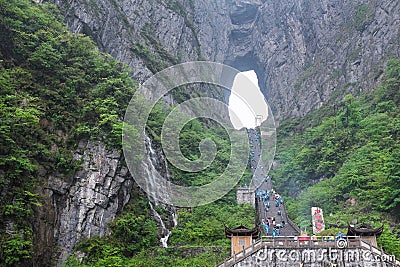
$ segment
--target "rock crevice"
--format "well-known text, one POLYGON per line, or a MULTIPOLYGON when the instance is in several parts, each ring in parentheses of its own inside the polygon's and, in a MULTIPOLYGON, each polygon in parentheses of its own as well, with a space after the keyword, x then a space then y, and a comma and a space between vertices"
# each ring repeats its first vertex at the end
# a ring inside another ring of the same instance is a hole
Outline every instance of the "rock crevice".
POLYGON ((103 236, 109 233, 108 224, 115 219, 116 215, 129 200, 131 191, 133 184, 133 180, 127 169, 122 163, 121 155, 117 150, 110 151, 101 143, 88 142, 79 144, 79 150, 74 157, 83 161, 82 168, 73 177, 72 181, 65 181, 57 177, 49 177, 47 189, 48 197, 52 199, 53 207, 55 211, 54 222, 54 237, 56 244, 59 248, 58 253, 59 265, 72 253, 75 246, 81 239, 96 236, 103 236))

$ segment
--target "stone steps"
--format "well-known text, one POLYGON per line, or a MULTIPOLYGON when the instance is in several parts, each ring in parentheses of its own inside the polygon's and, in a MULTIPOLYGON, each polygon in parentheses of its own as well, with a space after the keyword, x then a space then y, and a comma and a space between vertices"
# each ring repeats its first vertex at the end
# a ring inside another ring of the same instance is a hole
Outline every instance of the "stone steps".
MULTIPOLYGON (((275 217, 277 223, 281 223, 281 221, 285 221, 285 227, 281 228, 281 236, 294 236, 300 234, 300 229, 295 223, 291 221, 287 214, 285 205, 279 204, 279 208, 275 206, 275 202, 271 197, 270 203, 270 207, 268 212, 265 211, 263 203, 256 195, 256 205, 258 214, 259 224, 261 224, 262 220, 268 217, 275 217), (281 210, 281 215, 278 215, 278 210, 281 210)), ((269 178, 266 182, 264 177, 268 174, 266 170, 261 166, 265 166, 264 165, 260 156, 261 154, 261 149, 258 137, 256 137, 255 131, 248 131, 249 139, 251 143, 252 148, 251 157, 251 165, 252 169, 253 177, 258 177, 259 181, 261 181, 258 189, 266 191, 273 189, 271 178, 269 178)), ((266 234, 263 229, 262 227, 262 231, 266 234)))

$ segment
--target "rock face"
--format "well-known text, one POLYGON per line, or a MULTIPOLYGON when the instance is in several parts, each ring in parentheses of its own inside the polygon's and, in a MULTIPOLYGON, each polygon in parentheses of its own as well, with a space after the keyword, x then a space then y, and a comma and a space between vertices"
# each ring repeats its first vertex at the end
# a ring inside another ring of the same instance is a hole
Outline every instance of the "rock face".
MULTIPOLYGON (((51 241, 57 246, 58 250, 53 252, 58 254, 58 266, 72 253, 75 246, 81 239, 96 236, 103 236, 109 232, 107 225, 114 220, 116 215, 129 200, 131 191, 133 184, 133 180, 129 173, 127 168, 120 163, 123 163, 120 152, 107 150, 103 144, 89 142, 79 144, 79 150, 75 155, 76 158, 82 160, 82 169, 76 173, 71 181, 66 181, 56 177, 50 177, 45 192, 46 197, 51 201, 52 207, 47 207, 48 210, 53 210, 48 218, 54 220, 53 241, 48 239, 41 240, 42 242, 51 241)), ((42 250, 51 249, 51 244, 47 244, 42 250)), ((46 251, 42 251, 37 254, 42 254, 46 255, 46 251)), ((37 227, 43 229, 39 232, 47 231, 42 227, 37 227)))
POLYGON ((400 37, 400 5, 398 1, 382 0, 339 1, 335 0, 312 1, 304 0, 294 1, 260 0, 245 1, 239 0, 215 1, 151 0, 122 0, 117 2, 110 0, 89 1, 77 0, 67 1, 51 0, 61 8, 67 23, 72 32, 87 34, 93 38, 101 49, 127 64, 135 70, 135 77, 141 81, 153 73, 175 63, 196 60, 208 60, 225 63, 242 70, 254 69, 258 74, 261 88, 272 106, 276 117, 301 116, 329 101, 333 102, 347 93, 357 93, 373 88, 379 83, 386 59, 400 55, 399 41, 400 37))
POLYGON ((293 2, 267 1, 259 8, 260 16, 256 24, 253 37, 256 42, 255 52, 262 65, 263 80, 266 85, 266 91, 279 117, 304 115, 309 111, 318 107, 330 100, 334 101, 346 93, 358 93, 375 87, 379 82, 385 61, 392 56, 399 56, 400 52, 399 41, 400 35, 399 28, 400 4, 392 1, 304 1, 293 2))
MULTIPOLYGON (((241 70, 254 69, 259 76, 260 86, 273 108, 275 116, 279 119, 290 116, 301 116, 327 102, 333 102, 347 93, 357 93, 373 88, 379 83, 386 59, 400 55, 400 1, 374 0, 345 1, 331 0, 309 1, 253 0, 249 1, 235 0, 218 1, 182 0, 98 0, 94 1, 80 0, 48 0, 59 7, 71 32, 89 35, 98 45, 99 49, 110 54, 118 60, 126 63, 133 69, 135 78, 142 81, 154 73, 168 66, 186 61, 207 60, 225 63, 241 70)), ((46 209, 53 215, 55 223, 47 230, 44 222, 38 226, 37 239, 47 244, 56 243, 61 250, 60 258, 65 258, 81 238, 107 234, 107 224, 114 219, 117 212, 127 203, 133 181, 123 166, 120 153, 106 151, 104 146, 88 143, 81 147, 82 152, 76 156, 83 158, 83 170, 76 174, 73 181, 65 181, 55 178, 49 179, 46 209)), ((45 254, 46 246, 42 246, 41 253, 45 254)))
MULTIPOLYGON (((53 176, 48 177, 46 184, 42 188, 42 193, 44 205, 35 211, 36 216, 34 233, 35 237, 35 258, 33 262, 34 266, 61 266, 69 255, 73 253, 76 245, 83 239, 91 237, 100 237, 109 234, 110 230, 108 226, 116 217, 131 198, 131 192, 135 184, 132 176, 129 172, 122 154, 116 150, 107 149, 102 142, 80 142, 74 157, 82 162, 81 169, 74 174, 70 179, 53 176)), ((170 228, 177 225, 176 210, 172 207, 164 205, 163 208, 172 216, 165 223, 162 217, 153 209, 153 205, 149 202, 151 209, 154 213, 155 219, 160 225, 160 241, 166 247, 170 230, 166 227, 170 228)), ((156 171, 168 178, 168 172, 165 160, 161 153, 148 142, 147 146, 148 152, 147 164, 150 171, 156 171)))

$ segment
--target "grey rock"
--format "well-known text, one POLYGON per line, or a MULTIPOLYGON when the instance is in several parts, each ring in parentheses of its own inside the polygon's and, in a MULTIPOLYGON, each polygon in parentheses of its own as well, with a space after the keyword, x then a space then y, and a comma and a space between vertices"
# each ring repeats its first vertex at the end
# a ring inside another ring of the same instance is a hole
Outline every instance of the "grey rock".
POLYGON ((118 2, 107 0, 101 0, 94 2, 79 0, 65 1, 51 0, 61 8, 71 32, 87 34, 93 38, 101 49, 127 64, 135 70, 134 77, 142 82, 153 73, 148 55, 161 62, 160 68, 182 62, 202 59, 225 63, 242 70, 254 69, 258 73, 261 88, 272 106, 276 118, 280 119, 290 116, 302 116, 326 103, 333 103, 348 93, 358 94, 376 87, 380 81, 385 62, 388 58, 400 55, 399 41, 400 5, 398 1, 383 0, 343 1, 328 0, 316 1, 280 1, 276 0, 266 1, 257 0, 199 1, 177 1, 123 0, 118 2), (146 57, 131 48, 140 43, 144 44, 149 52, 146 57))
POLYGON ((82 161, 83 159, 82 169, 76 173, 72 182, 66 182, 58 178, 50 177, 48 181, 49 191, 54 208, 57 212, 55 219, 54 237, 59 247, 58 265, 61 265, 64 260, 72 253, 75 246, 81 239, 96 236, 103 236, 109 233, 108 224, 115 219, 116 215, 129 200, 131 191, 133 184, 133 179, 122 165, 120 154, 116 151, 108 151, 102 143, 98 143, 88 142, 83 150, 82 161))

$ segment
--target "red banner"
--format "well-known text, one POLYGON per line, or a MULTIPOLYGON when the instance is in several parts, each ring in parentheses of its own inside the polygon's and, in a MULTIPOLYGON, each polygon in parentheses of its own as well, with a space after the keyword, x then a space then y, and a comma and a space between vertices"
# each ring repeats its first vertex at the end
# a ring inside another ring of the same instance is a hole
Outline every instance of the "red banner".
POLYGON ((322 209, 321 209, 318 207, 312 207, 311 210, 312 218, 313 230, 313 234, 317 234, 322 231, 325 230, 325 226, 324 221, 322 209))

